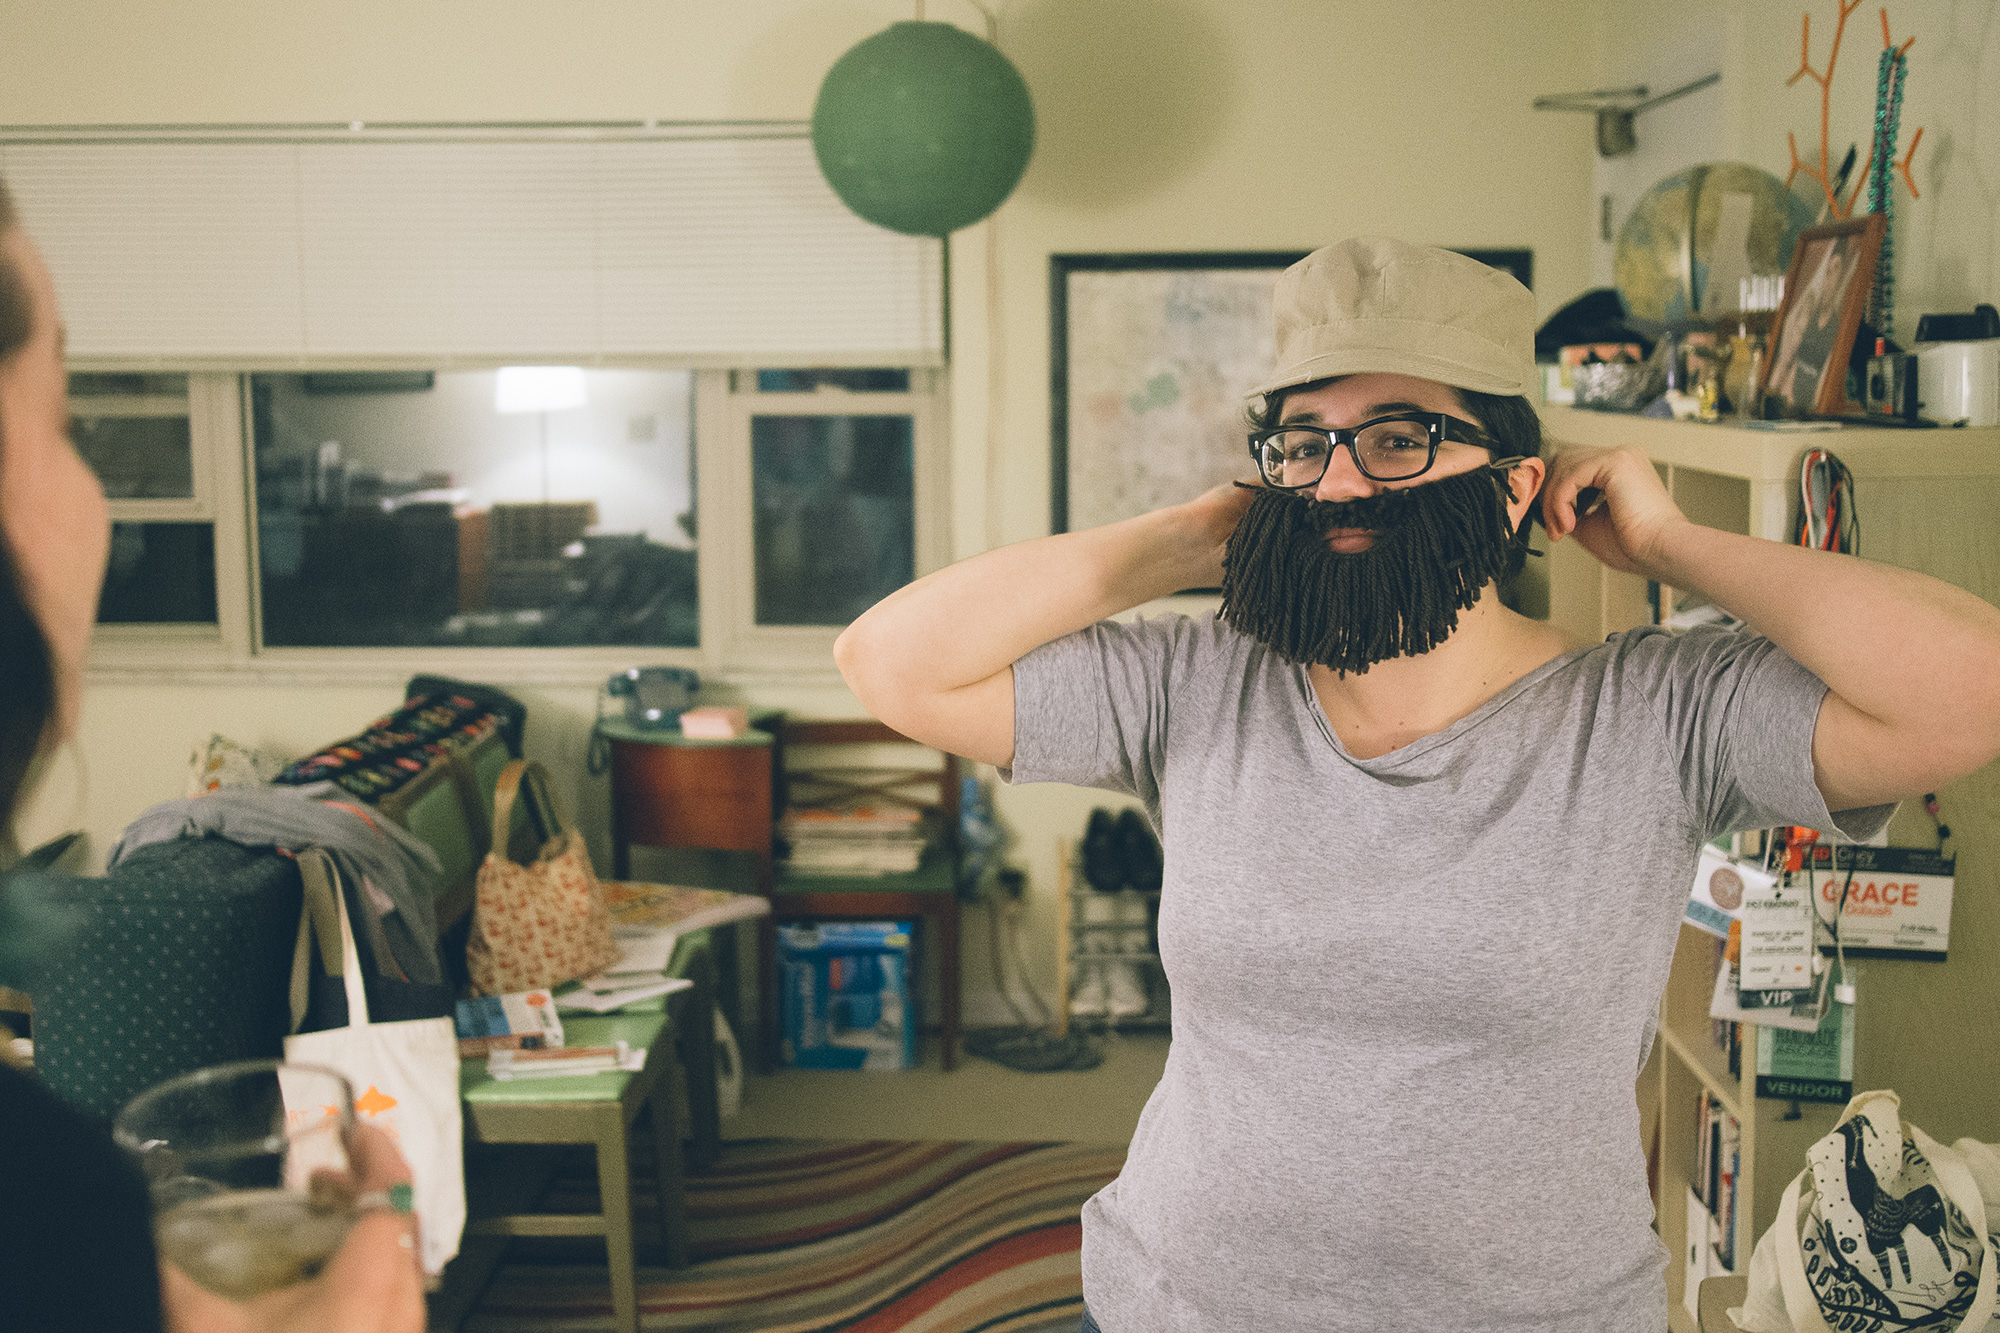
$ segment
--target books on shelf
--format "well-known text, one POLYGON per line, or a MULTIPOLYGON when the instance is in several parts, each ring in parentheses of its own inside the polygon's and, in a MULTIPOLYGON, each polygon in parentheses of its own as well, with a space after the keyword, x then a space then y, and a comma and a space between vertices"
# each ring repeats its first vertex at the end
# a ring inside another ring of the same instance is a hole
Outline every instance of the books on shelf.
POLYGON ((839 808, 794 807, 779 821, 779 834, 789 847, 788 866, 796 873, 865 877, 911 873, 919 867, 927 843, 920 813, 914 808, 885 805, 857 805, 839 808))
POLYGON ((1723 1272, 1735 1271, 1735 1241, 1738 1179, 1741 1166, 1741 1133, 1740 1124, 1711 1093, 1698 1092, 1696 1159, 1693 1186, 1704 1208, 1713 1220, 1716 1256, 1723 1272))

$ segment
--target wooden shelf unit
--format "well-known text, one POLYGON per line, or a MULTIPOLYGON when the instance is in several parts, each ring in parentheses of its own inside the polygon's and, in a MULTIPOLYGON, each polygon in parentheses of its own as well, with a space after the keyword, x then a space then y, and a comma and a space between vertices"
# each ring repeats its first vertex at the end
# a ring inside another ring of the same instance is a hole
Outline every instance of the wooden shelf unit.
MULTIPOLYGON (((1550 452, 1564 443, 1641 449, 1650 457, 1685 514, 1703 525, 1762 538, 1788 540, 1796 511, 1799 463, 1807 450, 1820 447, 1837 455, 1853 473, 1863 557, 1932 575, 2000 604, 2000 429, 1845 428, 1826 432, 1770 432, 1737 425, 1674 422, 1551 406, 1541 410, 1550 452)), ((1873 959, 1853 964, 1860 994, 1855 1019, 1855 1090, 1890 1087, 1901 1093, 1905 1115, 1941 1140, 2000 1137, 2000 938, 2000 766, 1990 766, 1938 792, 1957 858, 1950 954, 1944 963, 1873 959)), ((1831 1130, 1840 1107, 1806 1104, 1793 1120, 1789 1103, 1754 1097, 1759 1028, 1746 1027, 1737 1076, 1710 1037, 1708 1008, 1713 988, 1714 937, 1684 926, 1661 1008, 1659 1039, 1637 1086, 1644 1134, 1659 1133, 1658 1226, 1673 1258, 1668 1271, 1670 1325, 1683 1333, 1697 1329, 1681 1298, 1687 1223, 1682 1200, 1694 1171, 1696 1098, 1705 1088, 1742 1127, 1735 1262, 1741 1274, 1810 1144, 1831 1130)), ((1571 540, 1548 553, 1550 617, 1590 641, 1653 620, 1653 599, 1645 580, 1605 569, 1571 540)), ((1920 806, 1910 801, 1890 827, 1896 845, 1931 846, 1934 831, 1920 806)), ((1940 707, 1949 707, 1950 682, 1935 682, 1940 707)), ((1659 604, 1672 607, 1680 595, 1663 588, 1659 604)))

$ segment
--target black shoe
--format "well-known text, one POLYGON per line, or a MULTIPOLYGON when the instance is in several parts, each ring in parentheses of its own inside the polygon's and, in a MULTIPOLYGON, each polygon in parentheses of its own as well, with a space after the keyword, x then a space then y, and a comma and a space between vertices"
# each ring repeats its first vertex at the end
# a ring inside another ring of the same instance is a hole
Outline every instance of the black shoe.
POLYGON ((1117 819, 1118 843, 1121 851, 1126 883, 1136 889, 1147 892, 1160 890, 1163 877, 1163 856, 1161 847, 1146 818, 1139 810, 1127 807, 1117 819))
POLYGON ((1119 826, 1108 809, 1100 807, 1091 811, 1082 843, 1083 877, 1093 889, 1103 892, 1114 892, 1121 888, 1126 878, 1124 842, 1119 826))

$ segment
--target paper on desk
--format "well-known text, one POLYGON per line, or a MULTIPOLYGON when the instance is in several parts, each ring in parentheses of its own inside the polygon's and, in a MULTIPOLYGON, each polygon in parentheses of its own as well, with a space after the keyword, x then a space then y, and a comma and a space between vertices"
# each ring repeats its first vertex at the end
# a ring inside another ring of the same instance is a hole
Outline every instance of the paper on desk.
POLYGON ((625 881, 600 881, 615 928, 638 927, 666 928, 683 931, 769 914, 769 900, 761 895, 656 883, 625 881))
POLYGON ((594 990, 588 981, 577 990, 557 996, 555 1002, 558 1009, 599 1013, 611 1012, 637 1001, 693 988, 693 979, 656 976, 648 981, 639 981, 610 990, 594 990))
POLYGON ((610 976, 630 974, 658 974, 664 972, 671 960, 679 934, 675 929, 654 926, 616 925, 613 931, 614 940, 619 950, 619 958, 604 970, 610 976))

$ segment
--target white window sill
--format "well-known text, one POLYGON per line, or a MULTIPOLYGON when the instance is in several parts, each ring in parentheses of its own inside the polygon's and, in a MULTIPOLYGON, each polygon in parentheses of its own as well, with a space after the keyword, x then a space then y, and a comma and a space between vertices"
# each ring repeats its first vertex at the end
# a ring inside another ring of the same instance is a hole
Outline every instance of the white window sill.
POLYGON ((679 665, 695 669, 706 684, 753 688, 763 685, 844 687, 829 654, 787 661, 727 665, 706 660, 699 650, 637 646, 560 649, 444 648, 272 649, 252 656, 229 652, 215 634, 95 644, 87 672, 87 681, 106 684, 281 685, 302 687, 377 685, 399 688, 416 674, 432 674, 502 686, 593 687, 634 665, 679 665))

